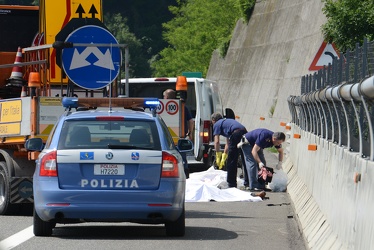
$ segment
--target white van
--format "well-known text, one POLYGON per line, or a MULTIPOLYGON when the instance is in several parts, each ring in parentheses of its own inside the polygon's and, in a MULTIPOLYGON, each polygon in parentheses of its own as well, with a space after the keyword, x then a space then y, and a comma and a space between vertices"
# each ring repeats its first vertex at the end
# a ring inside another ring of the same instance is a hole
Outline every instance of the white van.
MULTIPOLYGON (((214 149, 212 131, 212 126, 210 118, 212 113, 219 112, 228 118, 235 118, 234 112, 230 109, 226 109, 224 114, 224 112, 217 83, 213 81, 202 78, 193 78, 187 77, 188 86, 187 93, 186 105, 190 111, 195 120, 194 147, 194 155, 188 155, 187 158, 189 167, 197 167, 204 170, 209 168, 212 165, 214 157, 213 150, 214 149)), ((155 97, 161 99, 163 98, 163 92, 167 89, 176 89, 176 77, 164 77, 160 78, 132 78, 128 79, 129 83, 128 89, 129 93, 129 97, 155 97)), ((221 143, 223 148, 226 141, 222 139, 221 143)), ((120 81, 123 85, 127 82, 124 79, 120 81)))

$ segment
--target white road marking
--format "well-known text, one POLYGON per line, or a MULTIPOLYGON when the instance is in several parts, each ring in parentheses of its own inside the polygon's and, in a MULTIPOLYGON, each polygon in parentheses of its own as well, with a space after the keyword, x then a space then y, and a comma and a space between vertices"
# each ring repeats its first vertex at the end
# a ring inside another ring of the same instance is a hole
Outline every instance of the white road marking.
POLYGON ((13 248, 19 245, 33 237, 34 237, 33 230, 33 226, 31 226, 27 228, 5 239, 0 242, 0 249, 3 250, 8 250, 13 248))

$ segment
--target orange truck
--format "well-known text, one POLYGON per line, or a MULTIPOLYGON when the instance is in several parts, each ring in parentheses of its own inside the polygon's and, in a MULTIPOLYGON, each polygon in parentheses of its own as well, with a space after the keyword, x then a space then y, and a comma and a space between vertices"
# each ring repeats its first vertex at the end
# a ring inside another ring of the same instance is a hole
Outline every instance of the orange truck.
MULTIPOLYGON (((79 96, 79 101, 91 107, 96 107, 100 105, 108 105, 108 96, 116 96, 116 80, 122 65, 122 55, 125 54, 125 63, 128 51, 126 45, 118 44, 102 22, 102 0, 83 0, 71 1, 39 0, 39 6, 0 6, 0 30, 1 34, 0 49, 0 169, 0 215, 17 213, 21 208, 33 205, 33 188, 32 177, 34 173, 37 156, 37 152, 27 152, 24 146, 27 139, 35 137, 41 138, 46 141, 58 118, 64 111, 61 102, 62 96, 79 96), (88 36, 97 40, 86 40, 88 36), (100 75, 106 75, 103 80, 100 75)), ((110 105, 127 106, 136 105, 136 101, 130 101, 123 98, 113 98, 110 105)))

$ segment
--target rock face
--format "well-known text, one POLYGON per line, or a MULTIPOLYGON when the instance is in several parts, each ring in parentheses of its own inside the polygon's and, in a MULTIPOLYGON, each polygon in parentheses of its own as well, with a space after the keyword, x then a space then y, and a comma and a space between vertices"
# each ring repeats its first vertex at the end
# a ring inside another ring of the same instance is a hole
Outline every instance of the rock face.
POLYGON ((281 125, 291 121, 291 116, 287 102, 287 98, 291 95, 300 95, 301 75, 315 73, 308 70, 323 41, 321 25, 327 21, 322 11, 323 5, 322 1, 300 0, 258 0, 250 20, 248 24, 238 21, 233 35, 229 49, 225 58, 220 57, 219 53, 214 51, 206 78, 216 80, 219 84, 224 106, 232 108, 243 124, 250 130, 260 127, 264 127, 276 131, 285 130, 285 126, 281 125))

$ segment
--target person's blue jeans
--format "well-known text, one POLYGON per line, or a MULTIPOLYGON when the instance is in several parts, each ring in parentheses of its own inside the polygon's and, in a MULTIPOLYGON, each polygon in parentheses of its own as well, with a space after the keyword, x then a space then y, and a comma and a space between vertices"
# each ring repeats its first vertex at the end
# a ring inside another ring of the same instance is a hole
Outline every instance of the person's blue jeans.
MULTIPOLYGON (((244 174, 244 186, 249 185, 247 186, 251 189, 257 188, 261 189, 266 188, 258 182, 258 173, 259 169, 258 164, 255 160, 252 154, 252 152, 253 146, 249 144, 243 144, 242 147, 246 170, 244 174)), ((258 152, 259 157, 261 160, 265 165, 266 167, 266 161, 264 157, 263 151, 261 148, 258 152)))

